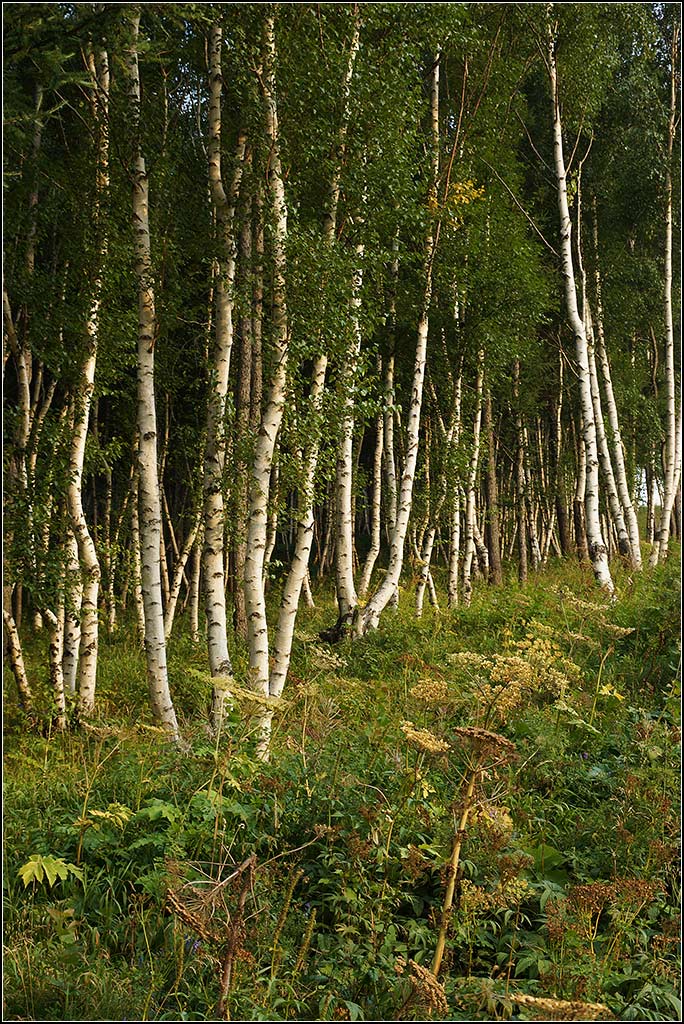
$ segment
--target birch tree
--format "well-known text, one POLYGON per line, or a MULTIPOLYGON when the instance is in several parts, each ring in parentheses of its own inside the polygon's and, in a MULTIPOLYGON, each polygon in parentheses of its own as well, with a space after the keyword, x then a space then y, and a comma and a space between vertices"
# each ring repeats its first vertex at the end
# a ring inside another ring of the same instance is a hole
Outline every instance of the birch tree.
POLYGON ((154 353, 156 338, 155 298, 149 220, 149 182, 142 147, 142 129, 140 113, 141 95, 138 48, 141 7, 132 5, 124 10, 130 39, 124 55, 131 129, 131 149, 132 205, 136 279, 138 288, 137 396, 138 463, 142 597, 144 606, 146 663, 149 696, 154 717, 175 741, 179 739, 178 724, 169 688, 162 600, 160 558, 161 526, 161 506, 157 465, 157 427, 154 382, 154 353))
POLYGON ((212 675, 221 679, 213 686, 209 722, 211 730, 216 733, 221 725, 225 701, 232 676, 232 666, 228 648, 224 557, 225 511, 223 494, 226 447, 225 418, 233 340, 233 292, 236 262, 235 213, 243 170, 246 142, 246 135, 239 130, 234 161, 234 169, 229 187, 225 189, 222 172, 222 27, 218 21, 212 25, 209 41, 208 173, 212 202, 214 207, 219 247, 218 270, 214 290, 214 347, 211 365, 204 462, 204 531, 203 568, 209 664, 212 675))
MULTIPOLYGON (((425 239, 424 284, 418 328, 413 377, 411 400, 408 414, 406 452, 398 500, 397 517, 391 537, 388 568, 384 578, 364 608, 357 614, 354 629, 356 636, 362 636, 370 629, 377 628, 381 614, 396 592, 402 568, 405 541, 412 504, 413 488, 419 444, 419 436, 428 339, 430 302, 432 294, 432 273, 438 235, 438 230, 431 224, 425 239)), ((430 93, 431 155, 431 187, 436 194, 439 171, 439 72, 441 53, 438 49, 433 62, 430 93)))
POLYGON ((552 118, 554 163, 560 227, 561 263, 567 312, 574 338, 582 417, 582 437, 586 458, 586 487, 585 496, 586 528, 590 557, 596 579, 602 588, 613 595, 614 587, 608 563, 608 553, 601 529, 599 513, 599 498, 598 459, 595 417, 592 398, 586 330, 578 309, 573 256, 571 240, 572 226, 568 205, 567 178, 564 154, 556 59, 556 38, 551 20, 551 8, 549 6, 547 28, 547 69, 550 83, 552 118))

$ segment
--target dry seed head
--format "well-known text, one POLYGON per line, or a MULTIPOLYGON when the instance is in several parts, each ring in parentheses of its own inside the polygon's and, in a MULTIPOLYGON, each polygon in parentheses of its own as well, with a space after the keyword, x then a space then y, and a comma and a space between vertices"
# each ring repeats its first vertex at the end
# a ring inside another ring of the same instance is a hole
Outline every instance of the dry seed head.
POLYGON ((435 1010, 440 1017, 448 1017, 449 1009, 444 988, 431 971, 411 959, 409 963, 411 970, 411 983, 418 998, 427 1010, 435 1010))
POLYGON ((411 721, 406 721, 401 723, 401 729, 410 744, 415 747, 427 753, 437 754, 444 753, 450 749, 449 744, 441 740, 428 730, 416 728, 411 721))
POLYGON ((500 735, 478 727, 472 726, 468 727, 458 727, 453 731, 480 756, 495 756, 497 760, 507 763, 515 758, 516 752, 515 745, 508 739, 500 735))
POLYGON ((210 943, 215 943, 219 941, 218 936, 208 928, 206 924, 198 914, 190 910, 183 902, 174 890, 170 889, 167 892, 167 904, 175 915, 181 920, 204 941, 210 943))
POLYGON ((615 1019, 609 1008, 603 1004, 536 997, 525 994, 517 994, 511 993, 510 998, 516 1003, 528 1008, 533 1012, 540 1015, 535 1019, 546 1020, 573 1021, 606 1020, 615 1019))
POLYGON ((571 887, 568 897, 568 901, 575 911, 587 913, 591 915, 600 913, 607 902, 613 894, 613 888, 611 884, 607 883, 596 882, 571 887))
POLYGON ((634 628, 621 627, 611 623, 602 623, 602 629, 614 637, 619 638, 629 635, 635 631, 634 628))

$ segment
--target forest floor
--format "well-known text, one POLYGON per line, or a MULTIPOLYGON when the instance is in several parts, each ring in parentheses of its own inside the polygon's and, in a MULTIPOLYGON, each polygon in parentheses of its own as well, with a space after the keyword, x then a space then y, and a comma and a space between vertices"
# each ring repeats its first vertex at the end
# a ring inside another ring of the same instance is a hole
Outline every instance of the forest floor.
MULTIPOLYGON (((317 635, 336 618, 329 593, 316 593, 317 609, 300 611, 290 678, 276 715, 270 763, 256 764, 252 753, 258 706, 240 699, 216 742, 202 728, 207 702, 206 651, 181 632, 169 645, 170 682, 189 750, 176 750, 153 725, 147 706, 143 655, 126 627, 101 642, 97 718, 84 729, 57 736, 27 729, 16 707, 13 681, 6 671, 4 771, 4 1020, 438 1020, 561 1019, 679 1020, 680 568, 676 551, 666 566, 636 576, 616 566, 617 601, 610 605, 579 565, 553 566, 523 586, 477 587, 471 607, 413 618, 411 586, 374 635, 330 648, 317 635), (437 984, 429 973, 443 920, 448 938, 437 984), (451 863, 456 865, 453 909, 443 913, 451 863)), ((26 637, 28 670, 48 701, 45 641, 26 637)), ((246 686, 246 656, 237 648, 236 677, 246 686)))

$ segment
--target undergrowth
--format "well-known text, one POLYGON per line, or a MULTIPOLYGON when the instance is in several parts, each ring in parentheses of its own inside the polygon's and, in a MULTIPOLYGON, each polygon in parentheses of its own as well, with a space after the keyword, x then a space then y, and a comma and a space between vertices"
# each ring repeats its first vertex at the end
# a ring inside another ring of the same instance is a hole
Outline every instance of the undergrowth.
MULTIPOLYGON (((125 627, 101 645, 98 716, 87 729, 57 735, 26 732, 7 685, 5 721, 4 1020, 425 1020, 572 1019, 679 1020, 679 577, 675 559, 640 576, 617 573, 618 601, 609 605, 579 567, 558 566, 522 587, 480 588, 470 608, 412 618, 410 592, 369 638, 328 647, 317 635, 335 617, 328 594, 318 593, 316 610, 301 610, 290 678, 275 724, 270 764, 254 762, 250 704, 236 705, 218 742, 209 741, 199 723, 206 710, 205 653, 182 634, 170 644, 170 679, 190 751, 170 747, 152 724, 146 707, 143 657, 125 627), (438 982, 431 973, 441 936, 444 945, 438 982)), ((27 640, 27 666, 50 708, 42 639, 27 640)), ((234 651, 237 679, 247 680, 244 651, 234 651)))

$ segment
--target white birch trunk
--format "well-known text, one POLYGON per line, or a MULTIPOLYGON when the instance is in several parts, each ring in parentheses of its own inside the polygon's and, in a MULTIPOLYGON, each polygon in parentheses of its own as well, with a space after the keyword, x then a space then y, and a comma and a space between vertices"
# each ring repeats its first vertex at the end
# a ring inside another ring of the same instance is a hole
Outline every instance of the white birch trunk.
POLYGON ((619 497, 604 425, 602 405, 595 356, 593 329, 590 309, 587 305, 586 321, 588 362, 590 374, 592 398, 596 425, 597 446, 600 467, 602 472, 610 516, 617 535, 617 544, 619 553, 633 562, 631 543, 619 497))
POLYGON ((679 431, 677 426, 675 365, 674 360, 674 329, 672 299, 672 243, 673 226, 672 195, 673 191, 672 162, 675 135, 678 122, 677 95, 677 82, 679 39, 679 27, 677 24, 673 32, 671 55, 671 88, 666 169, 664 277, 665 365, 666 419, 664 465, 664 490, 658 527, 648 564, 654 566, 666 559, 668 552, 671 518, 681 474, 681 439, 681 407, 679 413, 679 431))
MULTIPOLYGON (((267 534, 270 478, 277 438, 282 419, 286 393, 286 378, 288 347, 288 326, 285 287, 287 224, 287 209, 280 155, 277 105, 275 87, 275 71, 276 49, 273 12, 270 8, 265 19, 263 39, 264 66, 261 81, 264 101, 266 137, 270 150, 268 181, 273 213, 272 253, 273 257, 273 298, 272 319, 273 369, 256 442, 250 480, 248 525, 244 583, 248 628, 249 662, 252 687, 263 696, 269 696, 269 663, 268 632, 264 588, 264 562, 267 534)), ((257 757, 267 759, 270 734, 270 721, 263 721, 257 743, 257 757)))
POLYGON ((593 226, 595 266, 594 278, 596 299, 596 324, 595 353, 603 380, 606 411, 610 432, 611 449, 616 483, 629 538, 632 567, 639 571, 642 566, 638 521, 627 479, 623 441, 621 436, 617 406, 614 394, 610 364, 604 336, 601 276, 598 261, 598 229, 595 196, 593 202, 593 226))
POLYGON ((81 624, 82 581, 78 554, 78 546, 73 531, 69 530, 66 541, 64 632, 63 649, 63 670, 64 684, 68 693, 75 694, 77 687, 78 652, 80 644, 81 624))
POLYGON ((473 445, 466 488, 464 561, 462 577, 462 584, 463 602, 468 607, 472 597, 472 583, 473 561, 476 553, 475 538, 476 516, 476 483, 479 464, 483 395, 484 361, 484 352, 479 352, 475 392, 476 404, 473 426, 473 445))
POLYGON ((208 408, 204 470, 204 532, 203 569, 209 666, 212 676, 221 679, 213 686, 209 722, 211 733, 216 734, 221 726, 226 698, 229 694, 232 666, 229 654, 225 583, 225 533, 226 521, 223 490, 226 446, 225 415, 234 332, 233 325, 233 294, 236 262, 235 213, 244 163, 246 136, 239 132, 233 176, 228 191, 224 186, 221 166, 222 28, 215 22, 211 30, 209 45, 209 104, 208 171, 211 195, 215 212, 220 249, 218 271, 214 293, 214 345, 211 386, 208 408))
POLYGON ((548 29, 548 67, 551 89, 554 156, 560 226, 561 260, 568 315, 575 339, 576 354, 583 425, 583 441, 586 453, 586 486, 585 501, 587 537, 590 557, 595 576, 600 586, 613 595, 614 587, 609 567, 606 546, 601 531, 599 512, 598 454, 585 329, 578 310, 571 240, 572 228, 568 205, 566 171, 563 150, 562 129, 558 91, 554 36, 549 22, 548 29))
POLYGON ((353 616, 358 600, 353 578, 354 520, 352 501, 354 410, 354 387, 361 345, 361 340, 358 316, 362 278, 361 262, 364 254, 364 244, 358 244, 356 248, 357 268, 355 272, 351 303, 353 331, 353 337, 341 374, 341 389, 343 396, 343 412, 341 426, 341 435, 336 468, 335 500, 336 520, 335 551, 336 585, 338 606, 338 622, 336 628, 339 634, 343 635, 353 616))
MULTIPOLYGON (((358 637, 377 627, 382 612, 397 592, 403 562, 404 546, 412 505, 413 487, 419 444, 419 438, 429 325, 429 315, 432 292, 432 273, 436 242, 435 234, 431 228, 426 239, 424 270, 424 287, 420 317, 418 327, 411 399, 408 414, 405 457, 398 502, 397 516, 391 539, 388 568, 384 578, 366 605, 356 617, 354 632, 358 637)), ((432 71, 431 93, 432 188, 436 188, 439 168, 439 80, 440 52, 437 52, 432 71)))
POLYGON ((382 482, 382 463, 384 443, 384 418, 382 413, 376 417, 376 440, 374 452, 371 509, 371 545, 365 560, 359 584, 358 593, 360 598, 364 599, 369 587, 375 563, 380 552, 381 538, 381 504, 382 482))
POLYGON ((138 43, 140 8, 134 5, 127 13, 131 33, 130 47, 124 54, 129 93, 129 111, 133 132, 133 182, 132 199, 136 279, 138 286, 138 340, 137 351, 138 411, 138 449, 141 577, 145 624, 145 647, 148 685, 151 707, 155 719, 176 742, 179 738, 178 724, 169 689, 162 601, 160 564, 161 508, 157 461, 157 431, 154 380, 154 355, 156 320, 149 222, 149 186, 145 163, 140 144, 140 82, 138 60, 138 43))
POLYGON ((3 619, 6 637, 7 647, 10 663, 17 685, 20 704, 24 713, 30 717, 33 711, 33 698, 25 667, 21 643, 17 627, 11 612, 7 609, 3 609, 3 619))
MULTIPOLYGON (((89 53, 89 69, 93 81, 91 106, 98 133, 98 159, 95 206, 93 218, 100 234, 91 304, 86 327, 86 351, 74 397, 73 429, 69 457, 69 481, 67 493, 67 504, 72 529, 76 540, 83 581, 81 601, 81 622, 78 677, 79 713, 88 718, 94 711, 99 636, 98 601, 101 572, 94 542, 87 525, 82 498, 84 454, 93 394, 98 345, 103 268, 107 250, 107 240, 102 223, 100 207, 109 185, 109 67, 107 52, 89 53)), ((58 630, 52 626, 53 644, 58 630)))

